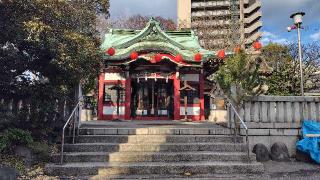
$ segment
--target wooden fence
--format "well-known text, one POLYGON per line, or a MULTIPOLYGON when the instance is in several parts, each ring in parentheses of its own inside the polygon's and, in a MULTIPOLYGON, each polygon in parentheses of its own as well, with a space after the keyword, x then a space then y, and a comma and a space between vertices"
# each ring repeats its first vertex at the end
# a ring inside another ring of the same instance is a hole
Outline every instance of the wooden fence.
MULTIPOLYGON (((244 101, 243 105, 240 109, 240 115, 246 123, 299 123, 305 120, 313 120, 320 121, 320 97, 283 96, 258 96, 256 97, 249 97, 244 101)), ((230 117, 235 117, 232 113, 230 117)))

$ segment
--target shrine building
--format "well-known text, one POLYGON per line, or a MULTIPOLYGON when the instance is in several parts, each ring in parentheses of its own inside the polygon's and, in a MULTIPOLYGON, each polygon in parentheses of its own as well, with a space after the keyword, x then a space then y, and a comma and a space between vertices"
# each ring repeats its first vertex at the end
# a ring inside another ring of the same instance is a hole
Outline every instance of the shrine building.
POLYGON ((105 39, 101 47, 103 52, 104 68, 99 77, 98 120, 105 120, 121 119, 128 120, 178 120, 186 118, 196 121, 201 121, 205 119, 204 114, 204 85, 203 62, 211 59, 215 59, 216 55, 211 51, 203 49, 199 44, 197 36, 191 31, 163 31, 157 21, 151 19, 147 25, 143 30, 112 29, 105 35, 105 39))

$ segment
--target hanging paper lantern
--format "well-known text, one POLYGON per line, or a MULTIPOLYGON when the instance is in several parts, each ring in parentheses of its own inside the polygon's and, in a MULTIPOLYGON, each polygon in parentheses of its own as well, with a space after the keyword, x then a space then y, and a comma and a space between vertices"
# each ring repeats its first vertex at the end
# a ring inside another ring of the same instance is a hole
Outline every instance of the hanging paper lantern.
POLYGON ((183 60, 183 59, 182 55, 179 54, 175 56, 175 60, 178 62, 182 62, 183 60))
POLYGON ((154 58, 156 62, 160 62, 162 60, 162 56, 160 54, 156 54, 154 57, 154 58))
POLYGON ((256 51, 260 50, 262 48, 262 44, 258 41, 257 41, 253 43, 253 46, 256 51))
POLYGON ((202 54, 201 53, 197 53, 196 55, 195 53, 194 60, 197 61, 201 61, 202 59, 202 54))
POLYGON ((115 53, 115 49, 111 47, 107 50, 107 54, 111 56, 113 56, 115 53))
POLYGON ((225 57, 225 51, 223 50, 219 50, 221 51, 218 51, 217 55, 219 59, 224 59, 225 57))
POLYGON ((138 54, 138 53, 134 51, 134 53, 133 51, 130 55, 130 58, 133 60, 137 59, 139 55, 138 54))
POLYGON ((241 52, 241 48, 242 47, 238 46, 236 48, 235 46, 235 50, 234 48, 235 53, 240 53, 241 52))

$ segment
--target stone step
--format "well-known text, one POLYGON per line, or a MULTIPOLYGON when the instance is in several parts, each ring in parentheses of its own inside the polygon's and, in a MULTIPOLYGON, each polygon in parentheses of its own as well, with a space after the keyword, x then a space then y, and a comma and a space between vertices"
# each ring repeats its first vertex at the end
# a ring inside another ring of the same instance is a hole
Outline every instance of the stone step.
POLYGON ((222 135, 187 135, 183 136, 179 135, 129 135, 81 135, 76 138, 76 142, 79 143, 178 143, 199 142, 229 142, 227 143, 239 142, 237 143, 243 142, 243 137, 237 137, 222 135))
POLYGON ((64 149, 65 152, 131 152, 170 152, 174 152, 197 151, 206 151, 227 152, 242 152, 246 151, 246 145, 242 143, 149 143, 135 144, 127 143, 123 144, 113 143, 80 143, 78 144, 65 144, 64 149))
POLYGON ((54 164, 47 164, 45 167, 45 174, 52 176, 76 176, 99 175, 105 176, 110 175, 134 175, 157 174, 161 174, 165 175, 172 174, 221 174, 244 173, 248 173, 253 174, 257 173, 259 174, 264 171, 263 164, 255 162, 250 163, 238 162, 216 162, 212 161, 208 162, 169 162, 168 163, 162 162, 124 163, 111 162, 111 163, 100 162, 84 163, 67 163, 62 165, 54 164))
POLYGON ((102 176, 104 175, 98 176, 100 175, 93 176, 87 175, 89 176, 83 176, 73 177, 75 176, 70 177, 66 177, 66 179, 75 179, 84 180, 88 179, 93 180, 112 180, 116 179, 127 180, 150 180, 148 179, 157 180, 209 180, 254 180, 258 179, 263 180, 268 180, 271 178, 266 174, 257 173, 253 174, 244 174, 240 173, 236 174, 205 174, 191 174, 187 173, 185 174, 168 174, 170 175, 165 174, 161 175, 162 174, 137 175, 112 175, 102 176))
MULTIPOLYGON (((242 162, 247 161, 247 154, 243 152, 220 152, 200 151, 195 152, 116 152, 112 153, 100 152, 84 152, 64 153, 64 163, 77 162, 179 162, 188 161, 186 162, 195 161, 240 161, 242 162)), ((52 162, 56 163, 60 163, 60 154, 56 154, 52 156, 52 162)), ((255 156, 250 154, 250 160, 255 162, 255 156)))
POLYGON ((80 135, 230 135, 230 129, 226 128, 218 127, 220 128, 181 128, 173 127, 175 128, 167 127, 157 128, 153 127, 145 128, 115 128, 109 127, 111 128, 80 128, 79 131, 80 135))

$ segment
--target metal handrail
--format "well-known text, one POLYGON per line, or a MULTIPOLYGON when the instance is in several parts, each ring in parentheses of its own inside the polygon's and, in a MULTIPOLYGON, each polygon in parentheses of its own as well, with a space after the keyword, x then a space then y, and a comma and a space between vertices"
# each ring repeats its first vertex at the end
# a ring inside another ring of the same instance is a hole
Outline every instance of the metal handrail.
MULTIPOLYGON (((231 106, 231 110, 233 110, 235 114, 239 119, 243 127, 245 128, 246 132, 246 136, 247 152, 247 157, 249 162, 250 160, 250 152, 249 143, 248 132, 248 128, 247 126, 237 111, 234 106, 230 101, 229 99, 227 103, 229 106, 230 108, 231 106)), ((236 136, 236 121, 234 118, 234 132, 236 136)), ((231 127, 231 124, 230 125, 231 127)))
MULTIPOLYGON (((65 134, 65 130, 68 125, 71 121, 72 118, 75 114, 77 109, 79 108, 82 101, 82 100, 80 97, 75 107, 69 117, 65 124, 64 124, 62 132, 61 149, 61 153, 60 164, 63 164, 63 160, 64 146, 65 134)), ((74 145, 75 139, 75 131, 76 119, 74 119, 73 124, 73 131, 72 142, 74 145)))

